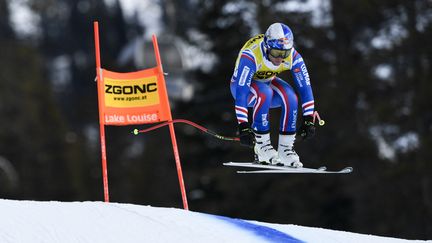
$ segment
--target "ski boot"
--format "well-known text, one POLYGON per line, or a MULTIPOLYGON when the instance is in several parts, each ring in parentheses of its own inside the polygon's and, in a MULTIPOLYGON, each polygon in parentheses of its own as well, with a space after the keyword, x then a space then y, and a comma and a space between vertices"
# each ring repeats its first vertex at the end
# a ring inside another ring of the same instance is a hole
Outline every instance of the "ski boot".
POLYGON ((279 159, 277 151, 275 150, 271 144, 270 137, 270 133, 263 134, 259 134, 255 133, 255 137, 256 141, 254 148, 255 156, 255 163, 266 164, 277 165, 282 166, 281 160, 279 159))
POLYGON ((289 167, 298 168, 303 167, 303 165, 300 161, 299 157, 297 154, 294 150, 294 148, 295 134, 291 135, 284 135, 280 134, 279 136, 278 155, 280 159, 282 164, 289 167))

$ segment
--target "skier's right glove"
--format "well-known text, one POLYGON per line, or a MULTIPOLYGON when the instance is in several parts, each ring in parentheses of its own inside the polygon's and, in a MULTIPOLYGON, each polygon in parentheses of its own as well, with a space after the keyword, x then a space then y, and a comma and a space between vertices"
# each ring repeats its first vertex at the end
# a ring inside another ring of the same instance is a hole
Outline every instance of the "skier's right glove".
POLYGON ((239 132, 240 144, 244 146, 251 147, 251 148, 254 146, 255 142, 255 136, 252 129, 251 130, 250 126, 248 122, 244 122, 239 124, 239 132))

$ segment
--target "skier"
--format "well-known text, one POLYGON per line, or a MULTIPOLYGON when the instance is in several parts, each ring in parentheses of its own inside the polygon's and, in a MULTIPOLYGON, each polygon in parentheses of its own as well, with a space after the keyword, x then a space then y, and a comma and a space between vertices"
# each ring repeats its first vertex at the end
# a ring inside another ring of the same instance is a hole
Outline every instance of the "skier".
POLYGON ((276 76, 282 72, 290 69, 294 80, 294 86, 301 99, 302 105, 303 119, 299 132, 302 138, 309 138, 315 135, 314 116, 314 100, 308 72, 302 57, 293 47, 293 33, 287 25, 280 23, 271 24, 264 34, 260 34, 248 40, 242 48, 239 53, 230 85, 231 92, 235 100, 235 110, 238 122, 239 134, 241 144, 253 148, 255 155, 255 162, 266 164, 294 167, 298 168, 303 166, 297 154, 294 150, 294 143, 297 130, 296 126, 298 110, 298 98, 292 86, 276 76), (279 131, 278 152, 273 147, 270 140, 269 108, 281 107, 281 114, 279 131), (248 107, 253 107, 252 128, 248 118, 248 107))

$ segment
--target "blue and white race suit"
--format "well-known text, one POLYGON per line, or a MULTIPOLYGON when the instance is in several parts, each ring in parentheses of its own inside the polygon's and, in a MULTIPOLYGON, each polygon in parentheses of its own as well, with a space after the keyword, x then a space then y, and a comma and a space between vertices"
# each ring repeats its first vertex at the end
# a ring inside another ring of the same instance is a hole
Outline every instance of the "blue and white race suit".
POLYGON ((280 121, 280 134, 294 134, 296 131, 296 124, 298 111, 298 98, 292 86, 285 81, 277 77, 278 74, 290 69, 294 80, 294 86, 301 99, 302 105, 303 116, 313 115, 314 111, 314 100, 308 72, 305 64, 300 54, 293 48, 289 56, 288 55, 278 67, 268 60, 263 41, 265 35, 261 34, 254 37, 247 41, 240 51, 236 63, 230 86, 231 92, 235 100, 235 110, 238 123, 249 122, 248 113, 248 107, 251 107, 253 111, 252 118, 252 128, 258 133, 266 133, 270 131, 269 120, 269 108, 281 107, 282 111, 280 121))

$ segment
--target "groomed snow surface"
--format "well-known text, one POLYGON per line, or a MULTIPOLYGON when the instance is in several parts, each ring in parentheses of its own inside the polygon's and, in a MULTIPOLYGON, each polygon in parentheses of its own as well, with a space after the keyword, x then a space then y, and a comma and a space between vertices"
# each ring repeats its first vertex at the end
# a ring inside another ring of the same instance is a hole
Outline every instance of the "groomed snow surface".
POLYGON ((104 242, 126 243, 131 242, 147 242, 151 243, 164 242, 186 242, 213 243, 233 242, 237 243, 250 242, 310 242, 314 243, 325 242, 337 243, 364 242, 372 243, 403 242, 432 242, 432 241, 408 240, 384 237, 293 225, 285 225, 243 220, 171 208, 163 208, 128 204, 95 202, 47 202, 4 200, 0 199, 0 243, 55 242, 87 243, 104 242))

